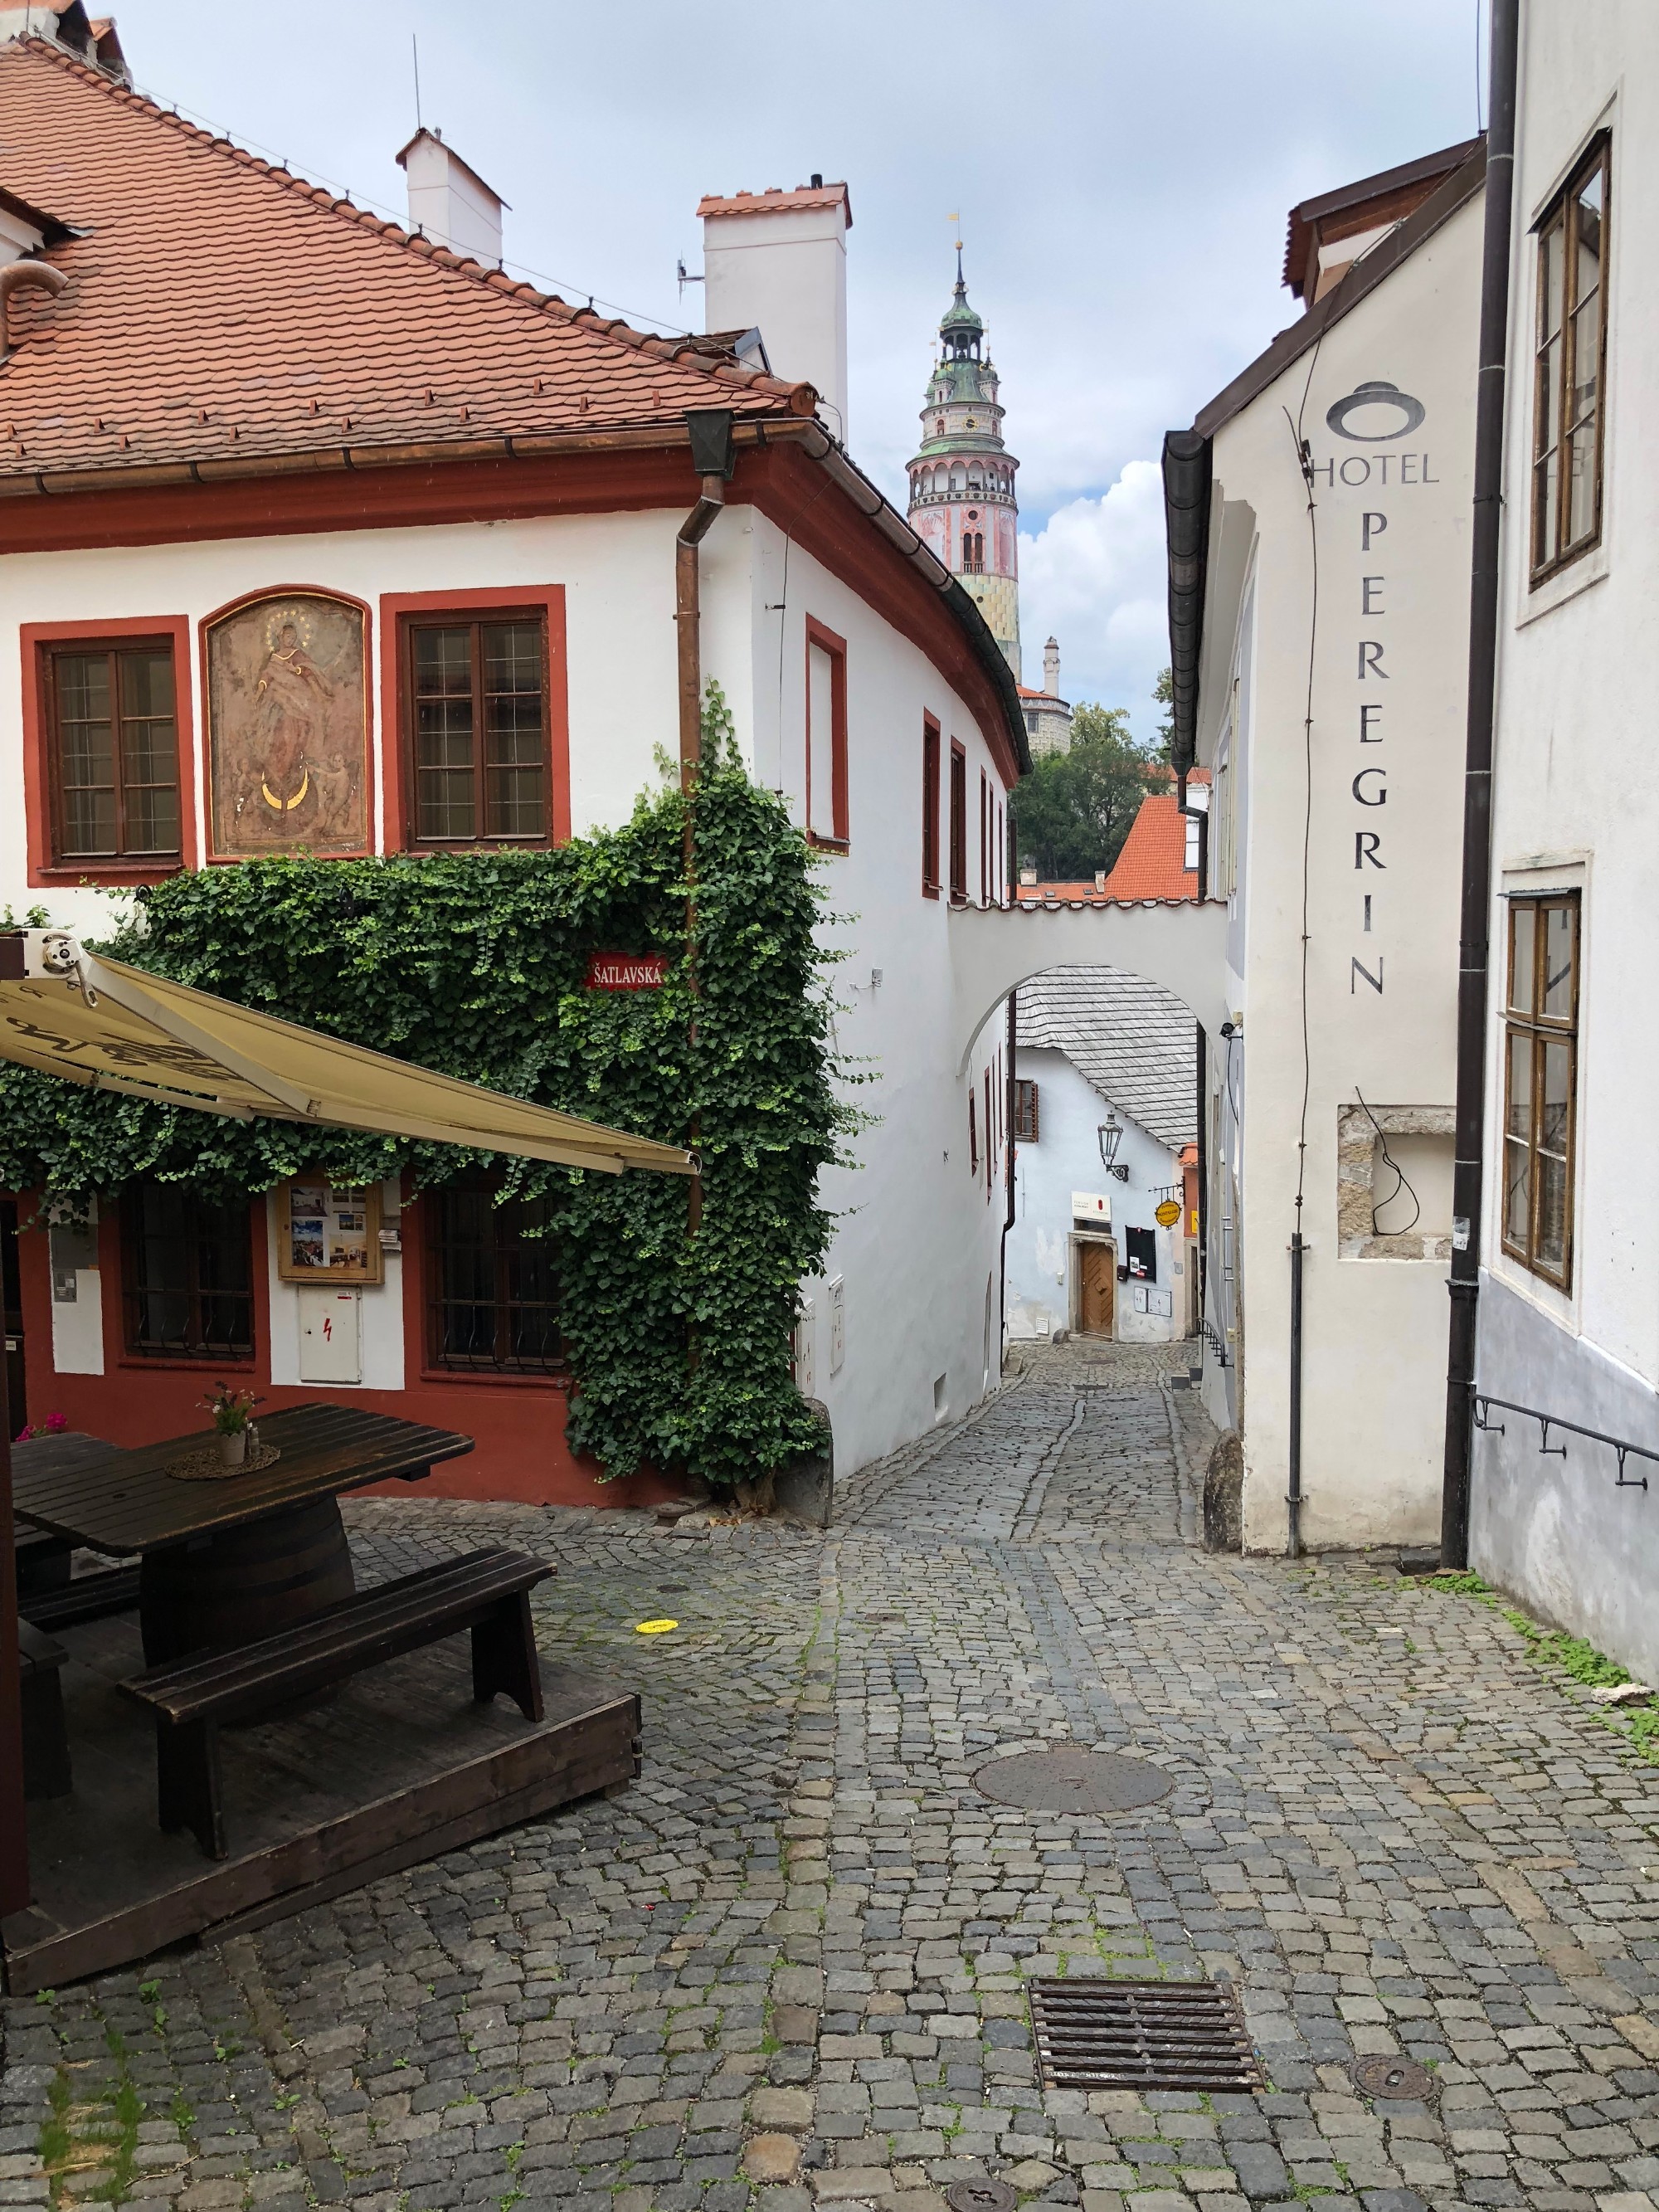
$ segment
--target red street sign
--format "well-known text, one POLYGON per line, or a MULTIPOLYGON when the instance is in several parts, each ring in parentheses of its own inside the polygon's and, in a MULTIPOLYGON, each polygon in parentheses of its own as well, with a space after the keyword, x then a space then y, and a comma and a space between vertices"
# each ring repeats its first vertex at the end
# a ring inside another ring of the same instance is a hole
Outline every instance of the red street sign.
POLYGON ((589 988, 612 991, 631 991, 661 988, 667 973, 667 955, 658 953, 639 955, 610 952, 590 955, 586 983, 589 988))

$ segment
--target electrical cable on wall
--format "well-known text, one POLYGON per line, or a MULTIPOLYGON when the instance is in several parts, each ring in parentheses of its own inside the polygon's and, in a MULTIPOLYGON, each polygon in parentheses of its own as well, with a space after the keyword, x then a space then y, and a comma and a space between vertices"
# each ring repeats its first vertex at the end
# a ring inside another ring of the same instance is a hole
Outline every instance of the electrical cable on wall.
POLYGON ((1290 1243, 1290 1321, 1286 1556, 1301 1557, 1303 1364, 1304 1275, 1307 1246, 1303 1230, 1311 1061, 1309 1017, 1309 966, 1312 796, 1312 736, 1319 595, 1319 553, 1314 472, 1310 448, 1304 431, 1304 417, 1322 342, 1322 331, 1315 343, 1296 420, 1285 410, 1306 495, 1311 566, 1311 587, 1304 726, 1304 811, 1302 856, 1299 982, 1303 1078, 1298 1126, 1294 1224, 1290 1243))
POLYGON ((1407 1234, 1421 1218, 1421 1204, 1415 1189, 1389 1151, 1387 1134, 1356 1084, 1354 1095, 1371 1123, 1380 1146, 1384 1164, 1396 1176, 1395 1189, 1371 1207, 1372 1236, 1407 1234), (1402 1192, 1410 1198, 1414 1209, 1412 1220, 1389 1231, 1381 1230, 1378 1222, 1379 1213, 1401 1196, 1402 1192))
POLYGON ((1312 797, 1311 733, 1319 598, 1319 556, 1314 475, 1310 446, 1304 434, 1304 417, 1322 340, 1322 331, 1314 348, 1297 416, 1293 422, 1285 408, 1285 419, 1291 430, 1298 471, 1305 487, 1311 563, 1310 611, 1304 718, 1304 815, 1302 846, 1300 958, 1300 1022, 1302 1040, 1303 1081, 1298 1126, 1297 1192, 1295 1200, 1297 1233, 1300 1235, 1304 1194, 1307 1120, 1310 1088, 1308 974, 1312 797))

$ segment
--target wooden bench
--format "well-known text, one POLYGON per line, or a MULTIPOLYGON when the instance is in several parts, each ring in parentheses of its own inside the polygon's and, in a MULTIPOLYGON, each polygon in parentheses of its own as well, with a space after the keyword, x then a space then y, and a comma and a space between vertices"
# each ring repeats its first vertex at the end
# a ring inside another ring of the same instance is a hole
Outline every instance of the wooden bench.
POLYGON ((27 1801, 52 1798, 70 1795, 73 1784, 59 1672, 68 1656, 63 1648, 26 1620, 19 1620, 18 1636, 21 1677, 24 1795, 27 1801))
POLYGON ((54 1631, 137 1609, 139 1603, 139 1567, 134 1564, 77 1576, 55 1585, 20 1589, 20 1613, 41 1630, 54 1631))
POLYGON ((189 1826, 210 1858, 227 1856, 218 1750, 219 1724, 251 1718, 379 1663, 470 1629, 474 1698, 483 1703, 505 1692, 533 1722, 543 1718, 543 1699, 527 1594, 553 1571, 550 1565, 517 1551, 488 1548, 438 1565, 331 1606, 289 1629, 248 1645, 191 1656, 121 1683, 123 1692, 154 1710, 157 1728, 159 1819, 164 1831, 189 1826))
POLYGON ((70 1579, 72 1547, 68 1540, 14 1519, 14 1539, 17 1584, 20 1594, 62 1586, 70 1579))

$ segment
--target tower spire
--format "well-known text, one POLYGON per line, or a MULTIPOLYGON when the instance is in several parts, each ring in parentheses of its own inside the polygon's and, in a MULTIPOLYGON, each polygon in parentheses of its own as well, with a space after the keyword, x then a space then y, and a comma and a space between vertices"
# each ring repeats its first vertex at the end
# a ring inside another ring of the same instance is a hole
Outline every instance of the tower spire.
POLYGON ((984 349, 985 326, 967 297, 962 238, 955 238, 957 265, 952 296, 939 325, 939 349, 921 415, 922 442, 909 466, 911 526, 976 602, 1018 681, 1021 673, 1017 566, 1016 459, 1005 449, 997 374, 984 349))

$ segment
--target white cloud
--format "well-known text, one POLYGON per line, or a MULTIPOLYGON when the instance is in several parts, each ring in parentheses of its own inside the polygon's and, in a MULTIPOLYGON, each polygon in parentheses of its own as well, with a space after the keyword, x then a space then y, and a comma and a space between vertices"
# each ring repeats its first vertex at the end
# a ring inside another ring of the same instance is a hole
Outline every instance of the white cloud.
POLYGON ((1040 533, 1020 538, 1021 626, 1027 682, 1041 682, 1042 642, 1052 633, 1060 643, 1062 692, 1074 702, 1087 698, 1130 708, 1137 736, 1152 738, 1160 714, 1151 696, 1158 674, 1168 660, 1164 522, 1160 469, 1152 461, 1132 461, 1103 496, 1078 498, 1054 510, 1040 533))

